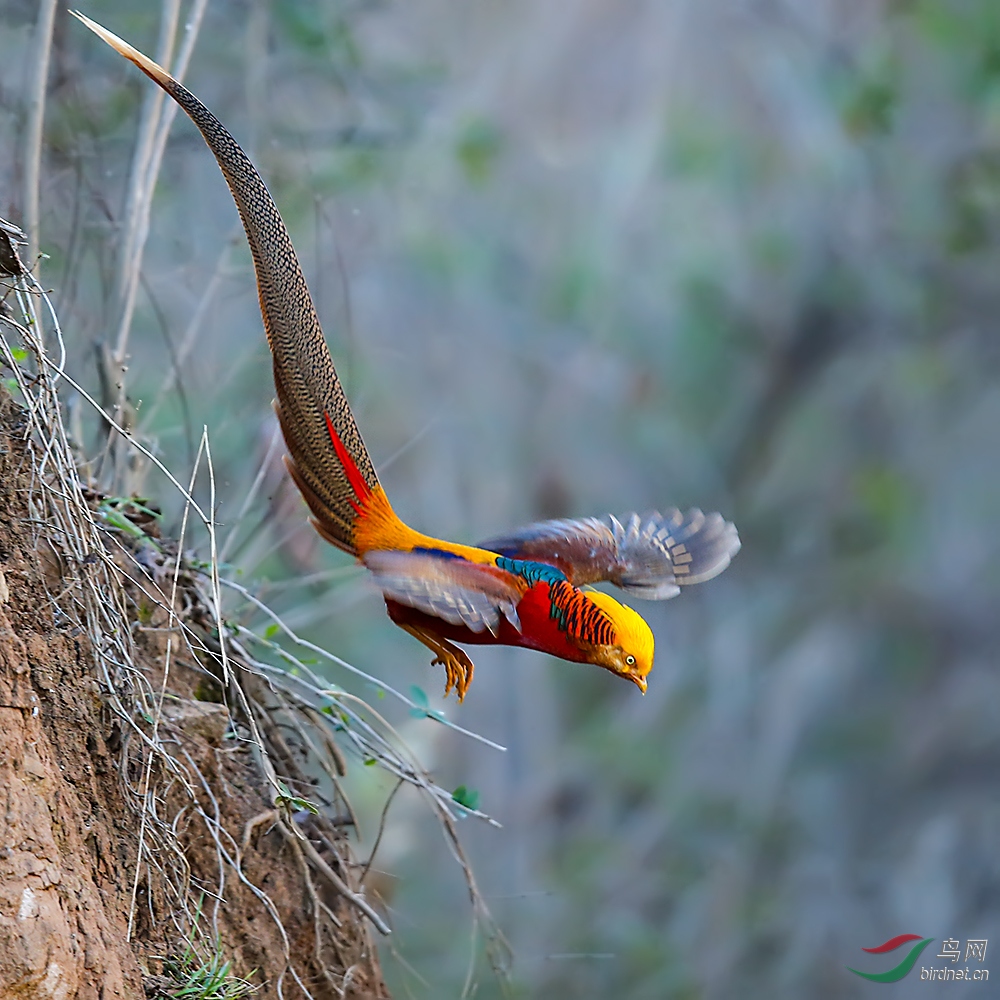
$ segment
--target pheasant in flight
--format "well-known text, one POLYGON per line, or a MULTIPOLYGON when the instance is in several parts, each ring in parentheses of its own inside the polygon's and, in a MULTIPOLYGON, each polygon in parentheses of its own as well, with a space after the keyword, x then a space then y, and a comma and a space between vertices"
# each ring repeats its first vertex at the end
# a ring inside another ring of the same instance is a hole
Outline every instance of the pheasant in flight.
POLYGON ((145 55, 85 16, 75 13, 82 22, 161 87, 192 118, 216 158, 238 208, 253 257, 263 321, 273 359, 277 411, 288 452, 287 466, 312 513, 312 523, 321 536, 365 564, 383 594, 390 619, 429 648, 446 671, 446 696, 454 686, 461 702, 473 677, 473 662, 457 644, 506 644, 534 649, 572 661, 595 664, 635 683, 644 693, 653 663, 654 637, 645 620, 630 607, 586 585, 607 581, 642 599, 672 598, 681 587, 709 580, 724 570, 741 545, 735 527, 718 513, 670 509, 664 514, 545 521, 471 547, 438 539, 410 529, 394 512, 376 474, 337 375, 287 229, 261 177, 234 138, 202 102, 145 55))

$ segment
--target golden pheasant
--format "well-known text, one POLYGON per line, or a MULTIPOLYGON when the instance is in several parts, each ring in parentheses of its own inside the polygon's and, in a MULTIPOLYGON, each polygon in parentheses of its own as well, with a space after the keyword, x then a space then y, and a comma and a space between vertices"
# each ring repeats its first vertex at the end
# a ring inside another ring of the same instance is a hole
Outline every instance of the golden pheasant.
POLYGON ((413 531, 395 514, 380 484, 337 375, 288 232, 263 180, 237 142, 202 102, 145 55, 78 12, 80 20, 169 94, 195 123, 216 158, 238 208, 253 257, 263 321, 272 354, 278 414, 288 453, 286 464, 313 515, 312 522, 322 537, 364 563, 383 593, 390 619, 429 648, 447 673, 446 696, 454 686, 461 701, 473 676, 473 662, 456 644, 506 644, 538 650, 572 661, 598 665, 635 683, 644 693, 653 663, 654 638, 640 614, 606 594, 585 587, 604 580, 647 600, 673 597, 681 587, 710 579, 725 569, 740 545, 735 527, 717 513, 705 515, 697 509, 615 518, 546 521, 475 546, 452 543, 413 531))

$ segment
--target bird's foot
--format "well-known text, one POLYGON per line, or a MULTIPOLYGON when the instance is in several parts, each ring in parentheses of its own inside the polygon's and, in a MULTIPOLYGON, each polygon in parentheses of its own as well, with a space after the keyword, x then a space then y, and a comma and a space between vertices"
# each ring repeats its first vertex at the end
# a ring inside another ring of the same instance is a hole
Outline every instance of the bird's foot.
POLYGON ((455 688, 459 702, 462 702, 471 683, 474 671, 474 664, 464 651, 428 628, 403 622, 397 622, 403 629, 415 637, 435 654, 432 665, 442 664, 446 671, 446 681, 445 698, 455 688))
POLYGON ((446 679, 445 698, 455 688, 460 704, 464 699, 465 695, 471 683, 474 671, 474 665, 470 658, 460 649, 449 643, 442 642, 438 654, 432 661, 432 665, 442 664, 446 671, 446 679))

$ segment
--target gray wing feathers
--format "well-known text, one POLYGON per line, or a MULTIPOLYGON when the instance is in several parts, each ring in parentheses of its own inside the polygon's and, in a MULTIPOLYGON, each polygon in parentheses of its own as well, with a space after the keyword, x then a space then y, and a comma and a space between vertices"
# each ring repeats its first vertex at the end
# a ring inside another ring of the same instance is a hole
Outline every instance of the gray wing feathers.
POLYGON ((642 515, 633 513, 621 521, 614 517, 551 520, 530 525, 510 535, 481 543, 482 547, 506 556, 549 563, 561 569, 575 586, 609 580, 630 594, 653 601, 674 597, 682 586, 705 582, 723 571, 741 546, 735 526, 717 513, 706 514, 694 507, 685 513, 672 507, 663 514, 652 512, 642 515))
POLYGON ((608 521, 617 549, 613 574, 609 578, 629 593, 648 599, 665 599, 676 595, 680 587, 704 582, 721 573, 741 547, 736 528, 718 513, 704 514, 696 507, 683 514, 674 507, 661 516, 657 511, 643 516, 632 514, 623 524, 609 514, 608 521))
POLYGON ((519 590, 505 578, 508 574, 461 560, 420 553, 377 550, 366 553, 363 560, 384 596, 455 625, 464 625, 474 632, 490 631, 493 635, 497 634, 502 614, 519 632, 521 627, 516 608, 521 595, 519 590))

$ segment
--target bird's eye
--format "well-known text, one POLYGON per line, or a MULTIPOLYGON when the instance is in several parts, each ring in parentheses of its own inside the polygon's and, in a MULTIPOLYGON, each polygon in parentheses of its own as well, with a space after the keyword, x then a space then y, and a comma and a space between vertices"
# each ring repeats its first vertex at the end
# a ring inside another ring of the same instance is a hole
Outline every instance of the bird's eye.
POLYGON ((636 662, 635 656, 631 655, 627 655, 625 659, 626 665, 630 666, 634 666, 636 662))

